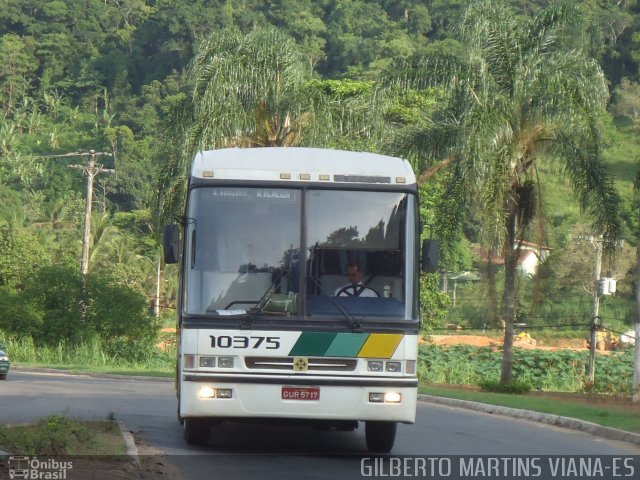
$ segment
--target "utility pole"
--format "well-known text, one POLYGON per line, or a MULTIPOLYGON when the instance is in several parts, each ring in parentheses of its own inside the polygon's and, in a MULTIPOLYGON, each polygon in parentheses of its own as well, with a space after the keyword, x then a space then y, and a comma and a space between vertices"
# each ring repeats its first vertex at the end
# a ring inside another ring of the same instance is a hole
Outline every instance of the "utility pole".
MULTIPOLYGON (((599 312, 601 295, 610 295, 615 293, 615 280, 609 277, 601 278, 601 270, 604 240, 602 235, 595 237, 592 235, 585 237, 579 237, 579 240, 587 239, 594 247, 595 251, 594 288, 592 310, 592 316, 590 342, 589 375, 589 381, 592 385, 595 380, 595 365, 597 345, 597 333, 601 326, 599 312)), ((624 240, 620 240, 615 243, 619 247, 624 244, 624 240)))
POLYGON ((81 270, 84 276, 88 273, 89 251, 92 205, 93 200, 94 180, 97 175, 101 173, 115 173, 115 169, 108 169, 103 167, 103 165, 96 162, 96 157, 105 156, 113 156, 108 152, 97 152, 93 150, 87 151, 80 151, 56 155, 41 156, 38 158, 49 158, 86 156, 88 160, 86 165, 69 165, 67 167, 81 169, 87 177, 87 186, 86 193, 83 244, 81 262, 81 270))
POLYGON ((632 394, 632 402, 640 402, 640 241, 637 246, 636 263, 636 308, 635 331, 634 367, 632 394))
POLYGON ((157 319, 160 314, 160 294, 161 272, 161 260, 160 255, 158 256, 157 269, 156 290, 156 294, 154 300, 154 315, 157 319))
MULTIPOLYGON (((632 393, 632 402, 640 402, 640 228, 636 232, 638 242, 636 248, 636 308, 635 331, 634 367, 632 393)), ((640 207, 640 156, 636 156, 636 172, 634 182, 634 205, 636 208, 640 207)))
POLYGON ((599 327, 600 290, 600 282, 602 258, 602 244, 603 240, 602 236, 595 237, 592 235, 587 236, 579 236, 577 239, 579 245, 584 239, 594 246, 595 250, 594 286, 590 332, 590 352, 588 370, 589 381, 592 386, 595 381, 595 367, 597 340, 597 331, 599 327))
POLYGON ((92 207, 93 198, 94 182, 95 177, 100 173, 115 173, 115 170, 103 168, 103 165, 96 163, 96 156, 111 156, 111 153, 103 152, 97 152, 94 150, 88 150, 90 151, 81 155, 88 155, 88 161, 86 165, 71 165, 68 167, 81 169, 87 177, 87 183, 85 209, 85 215, 83 239, 83 245, 81 261, 81 269, 84 276, 88 273, 89 252, 90 234, 92 207))
POLYGON ((589 381, 592 386, 595 381, 595 367, 597 340, 597 334, 599 317, 600 295, 600 287, 599 283, 600 281, 602 257, 602 238, 594 238, 593 236, 588 239, 595 247, 596 252, 595 267, 595 288, 593 298, 591 332, 591 339, 589 363, 589 381))

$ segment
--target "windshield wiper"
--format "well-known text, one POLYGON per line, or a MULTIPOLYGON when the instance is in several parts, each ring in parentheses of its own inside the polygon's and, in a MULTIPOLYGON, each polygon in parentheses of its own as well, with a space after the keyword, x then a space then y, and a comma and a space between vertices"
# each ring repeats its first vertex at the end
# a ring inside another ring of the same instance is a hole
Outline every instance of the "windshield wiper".
POLYGON ((346 307, 338 302, 330 295, 325 292, 322 286, 316 278, 310 276, 311 279, 318 288, 321 294, 325 295, 329 300, 343 316, 350 325, 353 330, 357 330, 361 329, 361 322, 365 317, 363 314, 360 318, 356 318, 346 307))

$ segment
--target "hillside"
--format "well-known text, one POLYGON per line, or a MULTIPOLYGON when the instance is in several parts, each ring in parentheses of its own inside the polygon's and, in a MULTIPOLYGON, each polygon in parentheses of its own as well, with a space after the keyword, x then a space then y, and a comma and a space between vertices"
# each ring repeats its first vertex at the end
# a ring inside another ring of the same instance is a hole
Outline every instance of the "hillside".
MULTIPOLYGON (((97 175, 91 231, 90 275, 140 314, 142 325, 151 329, 151 322, 142 319, 152 306, 169 319, 173 313, 177 283, 173 267, 160 265, 157 202, 162 168, 180 155, 183 140, 168 122, 192 98, 194 56, 213 34, 231 28, 246 36, 266 25, 291 38, 305 70, 309 97, 326 95, 326 104, 339 105, 345 119, 362 115, 359 103, 394 62, 418 55, 441 55, 460 60, 465 53, 457 26, 463 18, 467 0, 318 0, 228 0, 217 2, 194 0, 5 0, 0 11, 0 109, 0 304, 6 313, 0 317, 0 328, 43 338, 52 333, 41 326, 52 313, 37 303, 36 284, 65 285, 82 299, 81 280, 76 271, 81 253, 86 179, 78 166, 88 159, 71 153, 92 150, 107 153, 98 160, 116 173, 97 175), (160 299, 156 298, 158 267, 162 274, 160 299), (16 327, 10 317, 23 316, 24 324, 16 327)), ((640 93, 640 6, 635 2, 578 2, 580 13, 560 36, 559 45, 572 49, 580 39, 603 71, 611 94, 607 112, 602 114, 604 155, 623 201, 625 252, 607 267, 621 279, 618 297, 605 304, 603 312, 619 324, 630 321, 631 282, 627 274, 640 218, 632 203, 632 186, 640 144, 638 140, 640 93)), ((568 182, 549 161, 542 164, 537 173, 542 181, 543 222, 528 234, 532 241, 538 236, 555 251, 544 279, 523 286, 519 308, 531 321, 564 318, 559 308, 588 312, 589 295, 577 280, 592 268, 590 251, 577 252, 572 240, 589 230, 568 182), (543 312, 540 297, 553 307, 543 312)), ((437 95, 428 90, 398 101, 397 116, 390 115, 394 134, 413 121, 426 120, 437 102, 437 95)), ((453 310, 453 317, 484 322, 487 294, 477 286, 470 286, 459 296, 465 311, 453 310)), ((455 271, 475 267, 467 243, 480 241, 478 222, 468 220, 457 253, 461 259, 442 267, 455 271)), ((329 142, 328 147, 378 149, 383 142, 373 136, 364 140, 346 135, 329 142)), ((544 0, 509 1, 520 19, 528 19, 552 2, 544 0)), ((86 312, 66 303, 61 314, 71 326, 83 324, 86 312)), ((95 317, 85 335, 96 335, 103 319, 95 317)), ((96 304, 109 301, 96 286, 96 304)), ((51 341, 65 337, 66 332, 56 331, 51 341)))

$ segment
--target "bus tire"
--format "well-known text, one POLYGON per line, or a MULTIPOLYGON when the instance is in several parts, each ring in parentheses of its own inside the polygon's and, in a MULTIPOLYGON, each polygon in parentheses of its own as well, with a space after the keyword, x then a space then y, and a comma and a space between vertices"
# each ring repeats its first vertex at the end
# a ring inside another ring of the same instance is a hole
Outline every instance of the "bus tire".
POLYGON ((387 453, 391 451, 394 445, 395 441, 397 426, 396 422, 374 421, 365 421, 365 432, 366 444, 369 451, 381 453, 387 453))
POLYGON ((192 445, 204 445, 208 443, 210 435, 211 424, 204 419, 200 418, 183 418, 183 437, 187 444, 192 445))

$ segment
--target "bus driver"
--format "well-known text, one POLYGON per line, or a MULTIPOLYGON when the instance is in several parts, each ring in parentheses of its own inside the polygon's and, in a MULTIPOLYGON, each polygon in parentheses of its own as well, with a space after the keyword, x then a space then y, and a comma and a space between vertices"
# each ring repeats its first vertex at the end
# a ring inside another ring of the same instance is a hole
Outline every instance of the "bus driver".
POLYGON ((333 295, 338 296, 374 297, 379 297, 380 295, 373 289, 367 286, 363 281, 364 273, 357 262, 349 262, 347 269, 347 276, 349 283, 337 289, 333 295))

